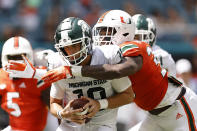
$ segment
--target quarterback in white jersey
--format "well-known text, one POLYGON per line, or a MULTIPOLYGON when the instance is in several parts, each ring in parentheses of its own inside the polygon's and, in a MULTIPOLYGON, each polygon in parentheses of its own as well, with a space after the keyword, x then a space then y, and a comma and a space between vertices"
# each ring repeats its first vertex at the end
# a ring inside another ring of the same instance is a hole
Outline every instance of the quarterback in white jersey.
MULTIPOLYGON (((129 86, 130 81, 125 78, 112 80, 113 81, 103 80, 99 80, 91 78, 85 77, 73 77, 75 78, 67 79, 63 79, 52 84, 50 96, 57 99, 64 99, 66 96, 66 100, 69 101, 74 99, 79 98, 82 96, 86 96, 96 100, 103 99, 107 98, 121 92, 125 91, 129 86)), ((115 109, 108 109, 100 111, 92 118, 90 122, 86 124, 86 127, 79 127, 88 130, 88 128, 93 128, 90 126, 94 124, 93 129, 90 130, 96 129, 98 127, 94 125, 101 126, 99 125, 104 125, 111 126, 113 130, 114 126, 115 127, 118 108, 113 108, 115 109)), ((116 51, 113 53, 109 53, 109 50, 105 50, 105 49, 104 45, 103 47, 97 47, 93 48, 92 59, 90 65, 94 65, 108 63, 114 64, 119 59, 114 59, 113 57, 118 54, 117 53, 117 47, 115 50, 111 47, 112 51, 116 51), (110 54, 113 56, 108 56, 106 55, 110 54)), ((66 65, 65 61, 64 61, 58 53, 53 56, 53 57, 49 58, 49 67, 51 67, 55 68, 60 66, 61 65, 66 65)), ((64 125, 63 127, 61 124, 59 128, 64 129, 64 125)), ((62 124, 65 125, 66 121, 63 120, 62 124)), ((119 56, 116 58, 120 58, 119 56)))
MULTIPOLYGON (((52 84, 50 96, 51 96, 51 113, 63 120, 57 130, 57 131, 70 130, 93 131, 101 130, 116 131, 116 120, 118 108, 117 107, 127 104, 131 102, 133 97, 128 93, 132 91, 130 87, 131 83, 127 77, 111 80, 100 80, 92 78, 84 77, 73 77, 69 79, 63 79, 56 82, 52 84), (81 96, 85 96, 89 101, 89 106, 90 108, 87 115, 76 116, 76 112, 82 112, 78 110, 73 112, 68 115, 69 106, 72 100, 83 97, 81 96), (66 99, 67 103, 66 107, 59 107, 63 99, 66 99), (85 123, 85 118, 92 118, 88 123, 85 123), (79 123, 77 125, 71 122, 79 123), (56 104, 59 103, 59 105, 56 104)), ((121 61, 121 57, 118 46, 111 46, 110 50, 104 46, 91 46, 91 31, 88 25, 83 21, 77 18, 71 17, 62 21, 58 27, 56 31, 55 38, 56 42, 55 46, 59 53, 54 54, 48 59, 49 65, 49 69, 56 69, 58 71, 57 67, 69 65, 69 63, 73 65, 89 64, 90 65, 109 64, 113 64, 117 63, 121 61), (75 32, 75 35, 71 34, 75 32), (77 49, 81 49, 77 51, 77 49)))

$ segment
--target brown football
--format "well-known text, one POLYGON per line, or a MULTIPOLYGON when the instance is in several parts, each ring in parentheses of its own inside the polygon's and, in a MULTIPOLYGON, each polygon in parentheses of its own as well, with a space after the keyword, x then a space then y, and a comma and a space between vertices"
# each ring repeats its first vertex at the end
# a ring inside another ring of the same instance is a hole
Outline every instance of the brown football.
POLYGON ((76 109, 83 108, 85 105, 86 104, 89 102, 87 99, 83 98, 80 98, 76 99, 72 102, 70 106, 74 109, 76 109))
MULTIPOLYGON (((90 101, 84 98, 79 98, 77 99, 76 99, 72 102, 70 106, 72 107, 70 108, 77 109, 82 108, 90 101)), ((88 109, 89 109, 88 107, 87 109, 82 111, 83 112, 77 113, 75 114, 77 115, 84 115, 88 113, 88 109)), ((86 118, 85 124, 86 123, 90 121, 90 118, 86 118)))

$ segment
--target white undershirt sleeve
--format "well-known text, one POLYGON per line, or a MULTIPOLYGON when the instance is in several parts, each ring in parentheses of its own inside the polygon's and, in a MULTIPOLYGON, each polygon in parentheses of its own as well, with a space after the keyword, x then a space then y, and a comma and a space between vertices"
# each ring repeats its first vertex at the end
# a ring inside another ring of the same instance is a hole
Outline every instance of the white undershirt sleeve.
POLYGON ((115 91, 119 93, 124 91, 129 88, 132 84, 129 78, 127 77, 123 77, 118 79, 113 79, 111 83, 112 83, 112 87, 113 87, 115 91))
POLYGON ((60 85, 56 82, 57 83, 53 83, 51 87, 50 94, 51 97, 58 99, 63 99, 64 97, 64 90, 60 87, 62 86, 58 86, 60 85))

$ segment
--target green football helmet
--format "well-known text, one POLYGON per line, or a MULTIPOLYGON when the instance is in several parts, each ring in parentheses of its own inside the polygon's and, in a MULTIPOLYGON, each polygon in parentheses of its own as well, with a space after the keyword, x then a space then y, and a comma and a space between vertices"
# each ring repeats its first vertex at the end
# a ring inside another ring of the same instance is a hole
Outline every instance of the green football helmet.
POLYGON ((135 24, 136 28, 135 32, 135 36, 134 39, 137 40, 142 41, 147 43, 151 46, 153 46, 155 44, 156 40, 156 28, 154 23, 152 19, 144 16, 145 15, 139 14, 137 14, 132 17, 132 18, 135 24))
POLYGON ((73 17, 69 17, 69 18, 64 19, 58 26, 56 30, 54 38, 55 40, 55 47, 60 54, 64 59, 66 61, 68 60, 71 64, 75 65, 79 65, 80 63, 86 59, 87 55, 91 53, 92 49, 92 38, 91 29, 89 25, 84 21, 78 18, 73 17), (67 55, 66 51, 65 53, 64 47, 73 45, 81 43, 81 50, 71 55, 67 55), (79 54, 80 54, 80 58, 75 56, 79 54), (75 59, 70 59, 71 57, 75 59))

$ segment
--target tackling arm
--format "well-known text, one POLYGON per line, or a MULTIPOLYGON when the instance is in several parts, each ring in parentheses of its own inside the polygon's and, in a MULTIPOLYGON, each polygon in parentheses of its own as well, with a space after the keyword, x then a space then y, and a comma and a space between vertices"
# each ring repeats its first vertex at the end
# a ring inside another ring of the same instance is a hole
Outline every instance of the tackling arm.
POLYGON ((130 87, 123 92, 117 94, 117 95, 109 97, 108 99, 107 97, 108 103, 108 108, 116 108, 130 103, 133 102, 133 101, 135 97, 134 93, 132 89, 132 87, 130 87))
POLYGON ((124 57, 124 58, 121 63, 113 65, 107 64, 100 65, 88 66, 82 66, 81 72, 82 76, 87 77, 91 77, 97 79, 109 80, 114 79, 131 75, 135 73, 141 69, 143 62, 143 60, 141 56, 138 56, 134 57, 124 57))

